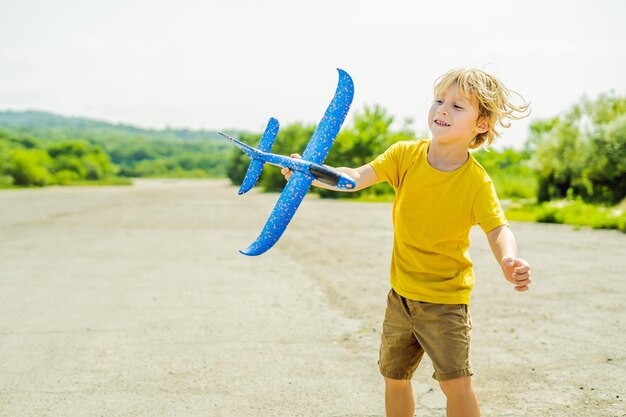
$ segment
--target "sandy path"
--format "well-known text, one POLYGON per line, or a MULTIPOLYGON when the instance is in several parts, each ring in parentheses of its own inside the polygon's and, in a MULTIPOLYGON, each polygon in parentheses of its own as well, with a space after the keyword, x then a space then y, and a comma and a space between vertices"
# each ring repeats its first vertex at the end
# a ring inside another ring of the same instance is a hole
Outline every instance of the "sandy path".
MULTIPOLYGON (((0 191, 0 416, 383 416, 382 383, 376 364, 380 329, 388 283, 388 262, 392 238, 389 205, 352 203, 306 199, 280 244, 263 256, 249 259, 237 253, 257 236, 277 196, 257 193, 241 197, 224 181, 154 181, 140 181, 133 187, 64 188, 0 191)), ((472 232, 472 250, 478 276, 472 304, 475 382, 485 416, 626 416, 626 235, 617 232, 577 230, 561 226, 514 224, 522 255, 532 261, 536 280, 531 293, 517 294, 502 279, 480 230, 472 232)), ((431 364, 425 360, 413 380, 419 416, 444 416, 444 400, 431 376, 431 364)))

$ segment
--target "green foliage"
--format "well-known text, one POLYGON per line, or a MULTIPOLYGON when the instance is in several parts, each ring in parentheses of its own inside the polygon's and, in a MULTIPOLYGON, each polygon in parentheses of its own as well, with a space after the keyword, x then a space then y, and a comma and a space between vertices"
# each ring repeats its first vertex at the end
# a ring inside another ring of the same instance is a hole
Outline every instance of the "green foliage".
POLYGON ((626 112, 605 123, 590 139, 590 153, 593 157, 588 158, 587 165, 582 173, 592 185, 592 194, 596 200, 612 203, 619 201, 626 195, 626 112))
POLYGON ((498 193, 499 198, 506 199, 534 199, 537 192, 537 181, 536 176, 532 173, 526 175, 522 175, 505 171, 501 172, 497 172, 490 176, 498 193))
POLYGON ((0 123, 6 131, 0 131, 0 188, 14 184, 13 177, 7 174, 10 149, 48 149, 54 162, 48 168, 52 177, 47 180, 48 184, 73 184, 79 181, 89 180, 104 183, 104 179, 117 175, 125 177, 221 177, 225 176, 230 146, 214 132, 179 129, 152 130, 79 118, 69 118, 41 112, 0 112, 0 123))
POLYGON ((591 227, 595 229, 617 229, 626 232, 626 213, 623 209, 600 206, 585 203, 580 199, 575 200, 565 200, 542 203, 538 208, 536 216, 536 220, 540 222, 566 224, 591 227))
POLYGON ((626 202, 619 206, 610 207, 594 204, 586 203, 579 198, 574 200, 556 200, 537 204, 533 203, 511 204, 505 211, 507 218, 512 221, 524 221, 565 224, 577 226, 590 227, 596 229, 616 229, 626 233, 626 210, 624 210, 626 202))
POLYGON ((539 181, 537 198, 540 202, 572 196, 578 196, 589 202, 596 202, 614 204, 622 200, 626 195, 626 97, 619 97, 612 95, 601 95, 594 101, 584 99, 565 114, 553 119, 536 121, 531 124, 527 150, 534 152, 534 162, 539 181))
POLYGON ((43 150, 35 149, 15 149, 10 154, 8 165, 5 172, 12 177, 12 183, 16 185, 25 186, 45 186, 54 181, 52 176, 49 170, 52 165, 52 161, 47 152, 43 150))
POLYGON ((475 157, 486 170, 489 174, 493 181, 500 198, 524 199, 536 197, 537 189, 537 177, 531 165, 531 152, 528 150, 519 151, 511 148, 507 148, 500 151, 482 149, 474 153, 475 157))
POLYGON ((43 186, 55 184, 64 185, 86 180, 101 180, 114 175, 116 171, 116 167, 110 163, 109 157, 100 146, 90 144, 83 141, 69 141, 54 143, 49 143, 22 133, 15 133, 0 131, 0 187, 17 186, 43 186))
POLYGON ((519 201, 507 202, 510 204, 504 204, 503 206, 505 213, 506 217, 509 221, 532 222, 537 222, 537 205, 533 203, 523 202, 523 200, 517 200, 519 201))
POLYGON ((391 128, 394 118, 386 113, 388 111, 376 105, 371 107, 366 106, 362 111, 356 111, 353 120, 353 124, 339 134, 336 143, 336 147, 328 159, 330 165, 336 165, 341 164, 345 166, 356 167, 369 163, 377 156, 384 152, 389 146, 400 140, 409 140, 414 139, 413 135, 404 135, 399 132, 393 132, 391 128))
POLYGON ((109 157, 100 146, 90 144, 86 142, 73 140, 50 145, 47 150, 49 154, 54 161, 54 166, 52 170, 60 184, 69 184, 74 181, 83 180, 99 180, 114 175, 117 170, 111 163, 109 157))
POLYGON ((120 167, 119 175, 129 177, 179 176, 188 177, 193 173, 193 177, 225 177, 230 148, 226 141, 174 140, 152 140, 142 136, 132 137, 111 137, 98 139, 107 153, 111 156, 111 161, 120 167))

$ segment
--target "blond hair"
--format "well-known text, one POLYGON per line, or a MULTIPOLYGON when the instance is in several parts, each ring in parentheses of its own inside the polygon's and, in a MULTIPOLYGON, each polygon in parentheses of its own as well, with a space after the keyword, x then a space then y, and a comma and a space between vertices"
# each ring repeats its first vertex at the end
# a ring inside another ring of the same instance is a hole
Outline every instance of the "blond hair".
POLYGON ((498 79, 482 70, 478 69, 452 69, 435 81, 434 92, 436 96, 446 92, 450 87, 455 86, 462 95, 471 100, 478 110, 478 121, 483 120, 487 122, 489 128, 486 132, 478 134, 472 141, 469 147, 474 150, 482 145, 488 148, 500 134, 495 128, 497 123, 504 128, 508 128, 511 124, 502 119, 518 120, 528 116, 530 112, 529 106, 521 95, 505 87, 498 79), (513 104, 511 100, 512 94, 521 98, 522 104, 518 105, 513 104))

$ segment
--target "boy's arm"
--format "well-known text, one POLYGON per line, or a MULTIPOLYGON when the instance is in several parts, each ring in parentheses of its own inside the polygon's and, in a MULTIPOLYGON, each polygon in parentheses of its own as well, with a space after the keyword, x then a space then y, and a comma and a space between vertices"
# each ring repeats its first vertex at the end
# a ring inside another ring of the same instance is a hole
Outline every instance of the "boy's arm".
MULTIPOLYGON (((351 189, 339 190, 317 180, 313 181, 312 185, 323 188, 335 191, 345 191, 352 192, 361 190, 377 183, 378 182, 378 178, 373 168, 368 163, 358 168, 353 168, 341 167, 337 169, 348 175, 354 180, 356 184, 355 188, 351 189)), ((289 168, 282 168, 281 171, 287 181, 288 181, 291 176, 292 172, 289 168)), ((300 158, 300 154, 291 154, 291 157, 296 158, 300 158)))
POLYGON ((513 284, 516 291, 524 291, 528 290, 531 282, 531 272, 529 263, 525 260, 517 257, 517 246, 515 237, 508 226, 504 225, 487 232, 487 237, 493 253, 501 266, 505 279, 513 284))

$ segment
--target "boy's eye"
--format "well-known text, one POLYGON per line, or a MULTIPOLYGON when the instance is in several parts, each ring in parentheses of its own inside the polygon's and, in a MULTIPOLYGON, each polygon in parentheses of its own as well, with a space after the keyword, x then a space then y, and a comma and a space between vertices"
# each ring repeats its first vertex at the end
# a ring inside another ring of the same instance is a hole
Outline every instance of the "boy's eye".
POLYGON ((460 106, 455 104, 454 107, 458 109, 462 109, 464 108, 460 106))
POLYGON ((444 103, 443 102, 443 100, 437 99, 436 98, 435 103, 440 104, 444 103))

